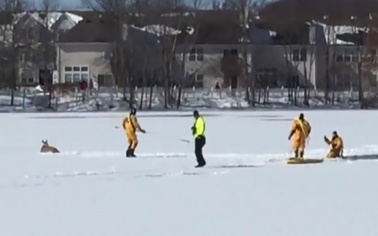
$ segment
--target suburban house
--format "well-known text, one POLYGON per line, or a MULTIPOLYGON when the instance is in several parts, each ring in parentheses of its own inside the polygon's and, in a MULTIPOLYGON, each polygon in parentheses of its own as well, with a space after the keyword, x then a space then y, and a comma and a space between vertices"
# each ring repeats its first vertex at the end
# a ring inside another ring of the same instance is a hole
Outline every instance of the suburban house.
MULTIPOLYGON (((255 15, 250 17, 245 35, 240 23, 240 12, 235 10, 198 10, 166 15, 149 14, 142 17, 138 15, 127 17, 127 21, 122 26, 122 33, 118 30, 114 18, 108 13, 91 12, 59 13, 51 13, 49 17, 55 19, 46 27, 44 15, 31 12, 18 15, 17 21, 20 25, 18 52, 19 63, 18 67, 19 83, 24 84, 42 83, 41 75, 46 68, 49 72, 55 70, 53 83, 75 83, 85 80, 91 80, 100 86, 121 86, 131 84, 135 86, 167 86, 164 81, 168 80, 168 86, 180 85, 184 87, 209 88, 217 87, 244 88, 254 81, 255 86, 263 88, 288 87, 308 87, 340 89, 358 89, 359 81, 363 81, 363 88, 377 88, 376 52, 378 43, 369 43, 365 40, 371 31, 367 34, 366 19, 361 23, 356 20, 333 19, 305 14, 291 17, 286 15, 294 12, 281 12, 283 2, 293 0, 286 0, 270 4, 255 15), (56 46, 53 55, 46 57, 42 39, 50 38, 49 43, 56 46), (45 33, 51 37, 41 37, 45 33), (246 44, 241 44, 244 39, 246 44)), ((1 69, 9 67, 7 58, 0 58, 1 69)), ((6 33, 2 37, 13 38, 6 33)))
POLYGON ((57 55, 56 62, 58 75, 54 83, 76 83, 83 80, 88 81, 90 80, 99 86, 112 86, 125 84, 129 78, 135 81, 133 85, 142 86, 144 76, 147 84, 151 84, 151 78, 155 69, 153 65, 157 64, 161 70, 161 65, 156 58, 156 55, 161 53, 157 47, 157 36, 137 27, 132 27, 126 24, 122 26, 123 30, 122 35, 118 35, 117 29, 113 18, 105 14, 100 14, 94 13, 87 16, 58 40, 60 41, 56 45, 57 55), (116 48, 116 42, 117 38, 121 40, 122 49, 116 48), (117 76, 117 69, 123 70, 123 75, 117 76), (119 64, 123 61, 123 65, 119 64))
POLYGON ((45 80, 52 82, 52 74, 55 69, 55 53, 56 53, 54 44, 59 37, 67 31, 74 27, 81 18, 70 13, 64 12, 50 12, 46 14, 42 12, 24 12, 19 15, 17 21, 17 34, 19 38, 17 42, 20 49, 18 50, 19 58, 19 76, 21 84, 25 85, 38 83, 43 85, 45 80))
POLYGON ((188 48, 185 59, 185 70, 196 87, 202 87, 211 88, 217 85, 220 87, 243 88, 250 85, 252 79, 256 81, 255 86, 260 87, 305 86, 312 87, 317 83, 316 78, 317 74, 315 57, 316 51, 314 46, 309 44, 308 40, 298 40, 292 39, 291 43, 285 45, 281 40, 277 39, 277 32, 273 32, 269 29, 261 27, 261 22, 250 22, 248 25, 248 30, 246 38, 247 42, 246 45, 242 45, 243 34, 240 25, 240 12, 231 10, 225 10, 221 11, 201 11, 195 14, 199 22, 193 27, 198 28, 195 38, 189 46, 184 43, 179 46, 188 48), (246 69, 244 65, 248 65, 246 69))
MULTIPOLYGON (((339 7, 339 2, 336 0, 312 2, 304 2, 292 0, 283 0, 269 4, 259 11, 259 19, 255 20, 257 27, 270 32, 274 41, 269 44, 278 47, 293 48, 297 47, 292 54, 293 59, 299 48, 303 48, 302 58, 305 62, 305 47, 307 51, 307 61, 310 59, 306 67, 297 66, 300 82, 307 78, 316 87, 322 89, 326 88, 336 90, 358 90, 360 80, 363 89, 376 89, 377 85, 376 53, 378 44, 374 20, 371 9, 375 7, 375 3, 370 1, 360 2, 353 0, 346 2, 341 13, 339 7)), ((262 43, 253 43, 257 46, 262 43)), ((263 53, 269 56, 270 53, 263 53)))
POLYGON ((8 22, 2 22, 1 34, 3 39, 6 35, 7 41, 2 46, 3 53, 9 50, 6 60, 13 66, 7 66, 11 68, 14 67, 15 72, 9 72, 3 79, 9 77, 10 82, 14 80, 17 85, 28 86, 26 85, 44 84, 44 80, 51 81, 52 75, 55 68, 55 50, 54 43, 59 36, 74 26, 82 18, 67 12, 51 12, 47 13, 41 12, 27 12, 15 13, 1 12, 0 20, 8 15, 8 22))
POLYGON ((95 23, 93 19, 84 19, 65 34, 61 36, 56 44, 57 58, 56 56, 57 73, 58 77, 54 78, 54 83, 77 83, 84 80, 88 82, 90 80, 95 81, 101 85, 108 86, 114 86, 111 66, 110 61, 113 50, 114 32, 112 29, 114 25, 99 20, 95 23))

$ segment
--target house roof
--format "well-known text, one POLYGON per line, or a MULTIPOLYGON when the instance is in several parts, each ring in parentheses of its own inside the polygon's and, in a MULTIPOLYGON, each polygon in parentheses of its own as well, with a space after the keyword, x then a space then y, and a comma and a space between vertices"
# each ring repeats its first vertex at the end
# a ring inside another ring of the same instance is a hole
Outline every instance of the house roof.
POLYGON ((259 11, 260 18, 272 24, 283 26, 289 26, 294 22, 304 22, 314 20, 321 21, 330 25, 351 25, 360 26, 368 20, 370 16, 376 16, 378 23, 378 2, 374 0, 319 0, 315 1, 301 0, 281 0, 266 5, 266 6, 259 11), (354 16, 354 20, 350 19, 354 16))
MULTIPOLYGON (((230 10, 212 11, 204 10, 197 10, 190 13, 184 13, 180 15, 163 15, 159 12, 149 12, 143 16, 127 16, 127 24, 145 30, 150 27, 145 26, 162 25, 183 32, 178 35, 178 42, 183 43, 187 41, 189 36, 189 40, 198 44, 231 44, 238 43, 242 35, 242 30, 239 21, 239 12, 230 10), (190 35, 188 31, 189 28, 194 29, 194 33, 190 35)), ((109 13, 93 12, 71 12, 84 18, 62 38, 61 41, 71 42, 76 41, 80 42, 83 41, 91 42, 100 40, 110 41, 114 41, 116 34, 116 18, 109 13)))
POLYGON ((274 30, 278 32, 290 31, 295 33, 301 30, 304 36, 308 37, 309 32, 304 29, 314 23, 321 26, 325 32, 327 28, 333 27, 334 35, 330 37, 335 39, 326 39, 326 41, 334 41, 337 37, 337 42, 345 41, 345 43, 362 43, 368 31, 366 28, 373 27, 375 28, 378 24, 378 2, 374 0, 319 0, 315 1, 297 0, 282 0, 268 4, 259 11, 260 20, 260 24, 266 28, 274 30))
POLYGON ((115 23, 98 19, 99 20, 83 19, 70 30, 65 33, 60 35, 59 42, 112 42, 116 38, 116 34, 115 23))
POLYGON ((0 25, 7 25, 11 24, 13 19, 12 14, 11 12, 7 11, 0 11, 0 25))

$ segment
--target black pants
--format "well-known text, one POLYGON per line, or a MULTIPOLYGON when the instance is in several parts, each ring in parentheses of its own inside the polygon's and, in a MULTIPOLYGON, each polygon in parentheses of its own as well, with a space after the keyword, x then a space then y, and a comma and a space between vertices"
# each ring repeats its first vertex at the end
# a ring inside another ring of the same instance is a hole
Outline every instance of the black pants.
POLYGON ((195 153, 198 165, 202 166, 206 164, 206 162, 203 156, 202 152, 202 148, 205 146, 206 142, 206 138, 204 137, 199 137, 195 138, 195 153))

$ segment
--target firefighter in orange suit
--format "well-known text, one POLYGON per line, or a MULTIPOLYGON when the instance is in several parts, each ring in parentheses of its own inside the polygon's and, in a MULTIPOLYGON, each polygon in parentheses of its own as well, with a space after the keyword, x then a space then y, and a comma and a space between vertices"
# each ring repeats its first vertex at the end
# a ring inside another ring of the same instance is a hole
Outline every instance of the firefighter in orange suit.
POLYGON ((327 155, 328 159, 329 158, 343 157, 343 151, 344 147, 343 140, 338 134, 335 130, 332 134, 332 137, 330 141, 326 136, 324 136, 324 140, 330 147, 330 149, 327 155))
POLYGON ((138 122, 136 115, 136 109, 132 108, 130 112, 129 116, 125 117, 123 121, 123 127, 125 131, 128 141, 129 146, 126 152, 126 157, 137 157, 134 153, 136 148, 138 144, 138 139, 136 133, 138 131, 144 133, 145 133, 145 130, 141 128, 141 127, 138 122))
POLYGON ((309 136, 311 132, 311 127, 308 121, 306 120, 305 119, 303 114, 301 113, 298 118, 294 119, 289 137, 288 136, 289 141, 291 138, 293 142, 293 149, 295 156, 295 158, 303 158, 307 140, 308 140, 309 136))

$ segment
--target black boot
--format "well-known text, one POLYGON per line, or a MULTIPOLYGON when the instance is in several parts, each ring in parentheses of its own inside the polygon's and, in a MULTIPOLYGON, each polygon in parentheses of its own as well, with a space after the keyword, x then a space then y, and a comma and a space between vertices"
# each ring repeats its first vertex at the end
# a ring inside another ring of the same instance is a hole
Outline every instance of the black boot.
POLYGON ((199 164, 194 167, 196 168, 200 168, 205 166, 206 164, 206 162, 199 164))
POLYGON ((136 155, 134 153, 135 150, 134 149, 130 149, 130 157, 136 157, 136 155))
POLYGON ((301 151, 299 154, 299 158, 303 159, 304 157, 304 151, 301 151))
POLYGON ((131 149, 127 149, 126 153, 126 157, 131 157, 131 149))

